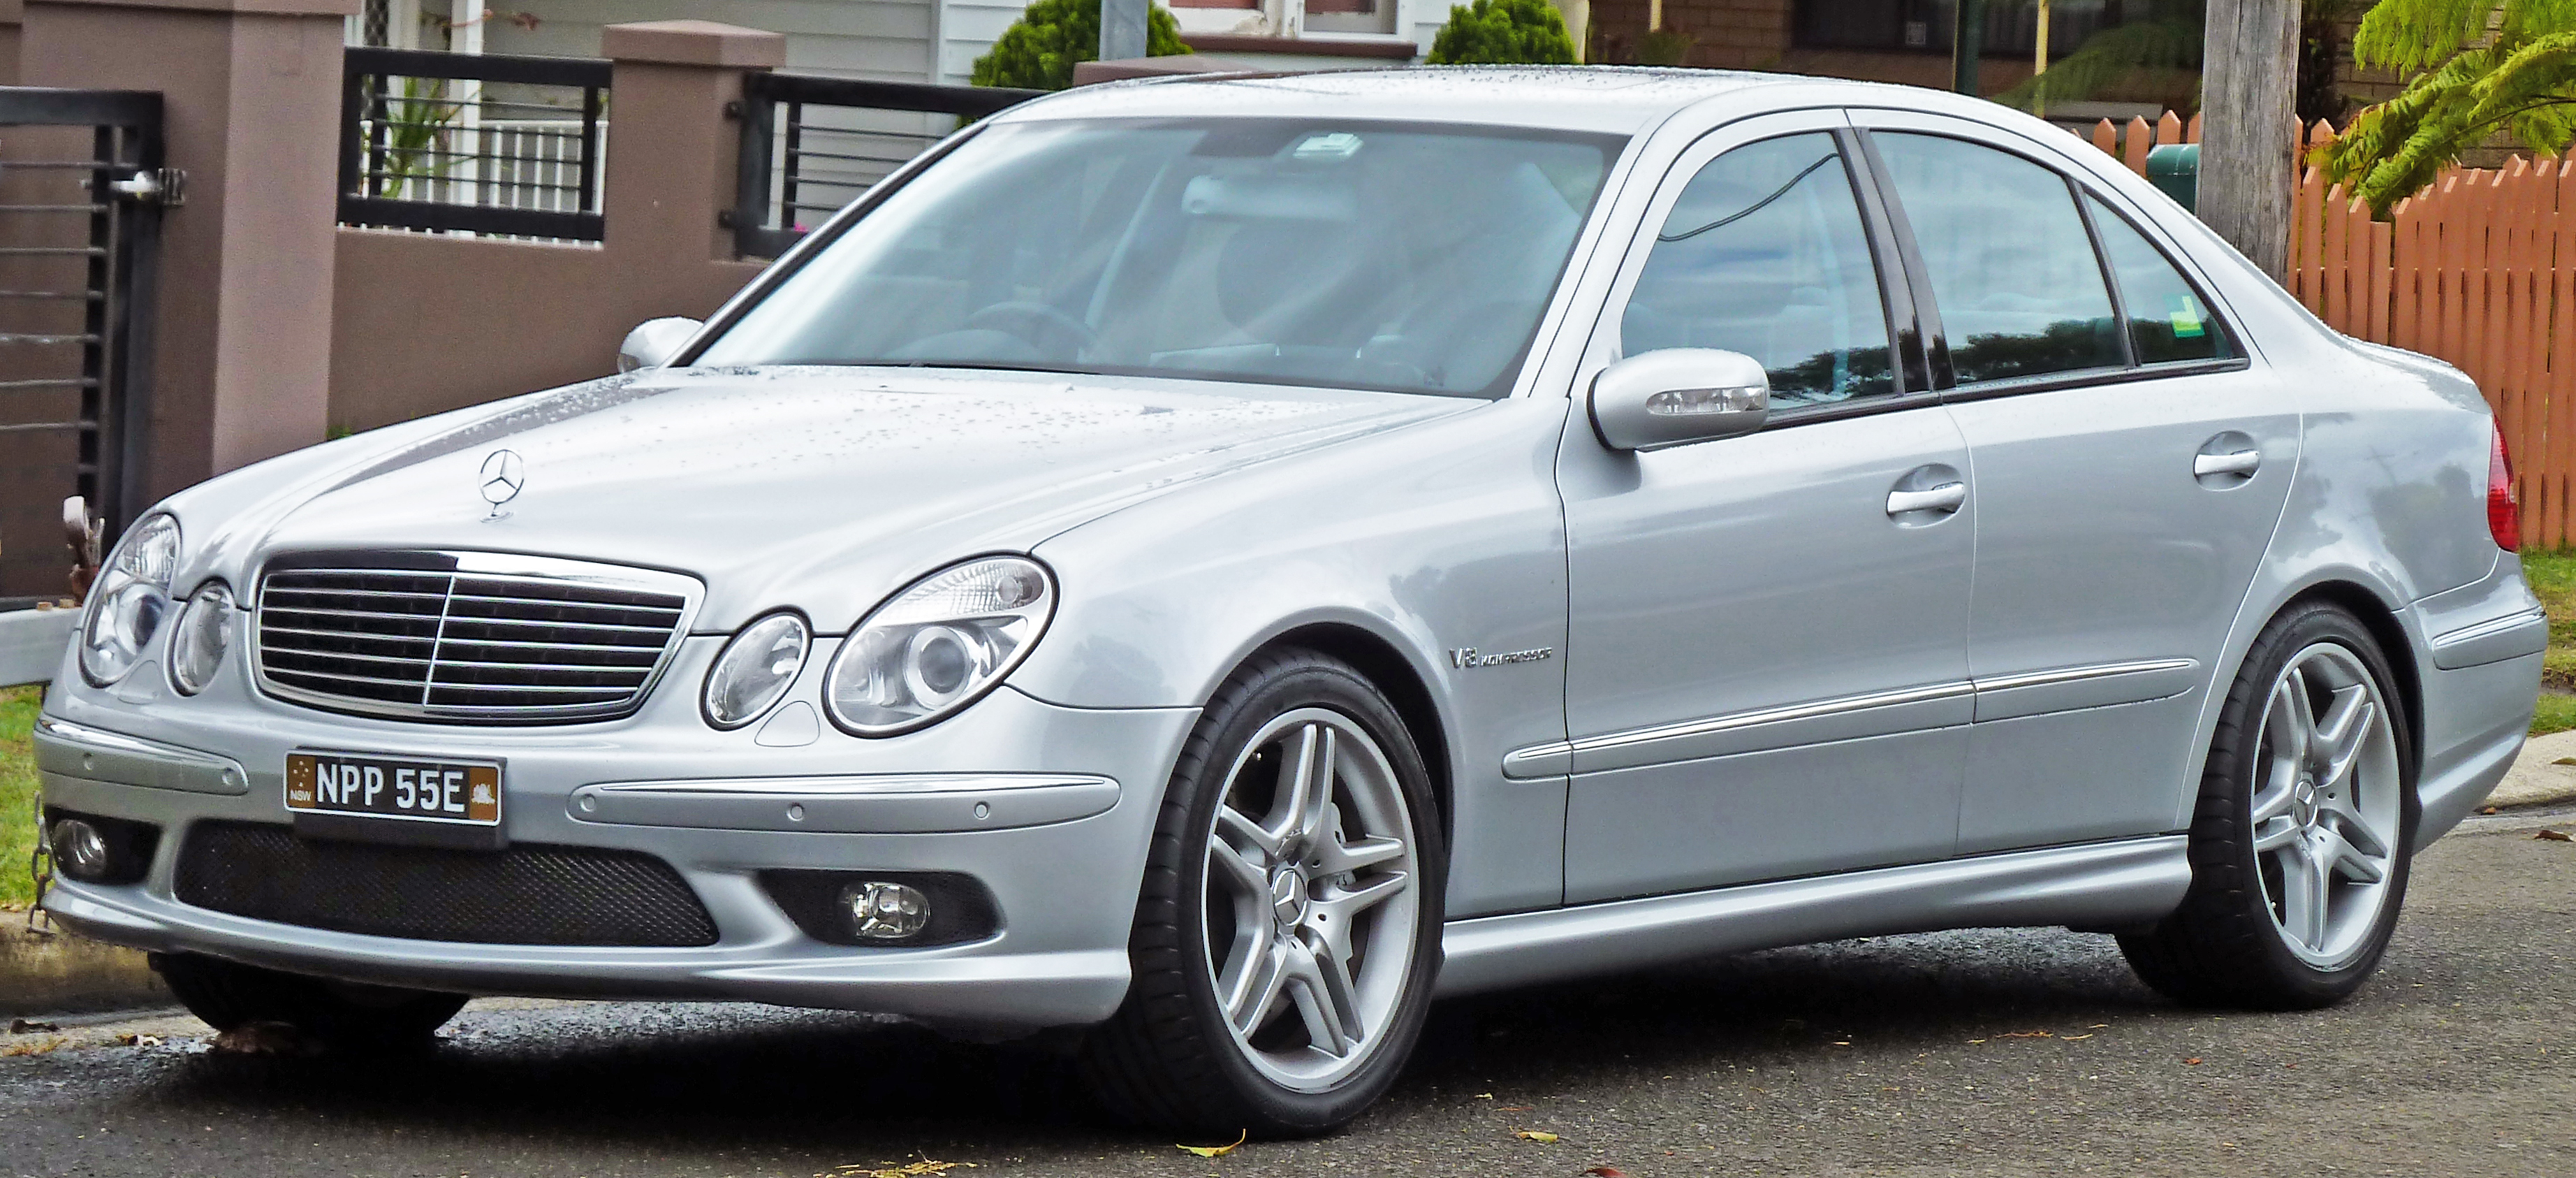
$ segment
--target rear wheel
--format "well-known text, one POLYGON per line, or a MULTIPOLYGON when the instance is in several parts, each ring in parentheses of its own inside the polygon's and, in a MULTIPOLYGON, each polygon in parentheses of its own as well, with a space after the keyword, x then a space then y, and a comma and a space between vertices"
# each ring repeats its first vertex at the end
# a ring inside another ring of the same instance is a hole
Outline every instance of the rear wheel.
POLYGON ((194 954, 153 954, 150 963, 190 1013, 222 1033, 261 1023, 285 1023, 321 1042, 340 1047, 390 1046, 423 1041, 455 1015, 468 999, 463 995, 339 981, 267 969, 194 954))
POLYGON ((1287 651, 1258 657, 1222 686, 1190 739, 1169 786, 1146 872, 1130 948, 1134 977, 1126 1003, 1085 1045, 1085 1067, 1116 1111, 1178 1132, 1288 1136, 1328 1131, 1356 1116, 1391 1085, 1418 1037, 1438 965, 1445 858, 1427 772, 1400 719, 1382 694, 1349 665, 1313 652, 1287 651))
POLYGON ((2408 732, 2386 660, 2367 628, 2341 607, 2315 602, 2275 618, 2253 645, 2228 697, 2213 742, 2191 833, 2193 884, 2181 908, 2149 933, 2122 937, 2121 947, 2142 979, 2171 998, 2197 1004, 2287 1009, 2327 1006, 2356 990, 2374 969, 2394 931, 2408 877, 2416 816, 2408 732))

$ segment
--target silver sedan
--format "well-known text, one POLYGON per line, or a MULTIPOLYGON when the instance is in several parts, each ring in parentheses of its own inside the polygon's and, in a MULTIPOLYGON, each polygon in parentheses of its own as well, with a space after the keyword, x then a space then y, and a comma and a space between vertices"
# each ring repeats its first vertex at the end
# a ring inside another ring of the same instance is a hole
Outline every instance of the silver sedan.
POLYGON ((2442 363, 2337 336, 2149 185, 2066 133, 1989 104, 1902 88, 1699 71, 1452 69, 1108 85, 1036 101, 953 137, 812 235, 709 321, 638 328, 627 375, 403 424, 271 460, 177 494, 127 531, 104 568, 37 733, 58 918, 86 935, 152 950, 175 993, 218 1028, 276 1019, 344 1044, 427 1035, 470 994, 717 998, 892 1012, 981 1037, 1055 1031, 1121 1114, 1201 1132, 1316 1133, 1348 1121, 1394 1081, 1434 997, 1761 946, 1963 925, 2062 925, 2114 933, 2146 981, 2183 1003, 2318 1007, 2361 986, 2391 938, 2412 855, 2477 805, 2517 752, 2532 711, 2546 622, 2521 575, 2507 459, 2479 390, 2442 363))

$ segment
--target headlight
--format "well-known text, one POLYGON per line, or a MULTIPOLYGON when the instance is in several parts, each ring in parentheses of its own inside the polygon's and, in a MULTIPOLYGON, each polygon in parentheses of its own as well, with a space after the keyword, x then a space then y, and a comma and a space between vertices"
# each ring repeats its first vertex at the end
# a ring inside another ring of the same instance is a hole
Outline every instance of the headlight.
POLYGON ((740 728, 767 713, 792 686, 807 656, 810 636, 805 620, 793 613, 778 613, 759 619, 739 632, 719 654, 707 676, 703 699, 706 719, 718 729, 740 728))
POLYGON ((96 687, 108 687, 124 677, 143 657, 168 611, 171 582, 180 556, 181 536, 175 518, 158 513, 137 524, 123 538, 100 571, 90 593, 90 603, 80 639, 79 663, 84 676, 96 687))
POLYGON ((1056 590, 1046 568, 1029 558, 1001 556, 970 560, 917 581, 867 617, 841 646, 828 674, 824 702, 836 723, 861 736, 891 735, 924 726, 968 705, 1000 682, 1029 652, 1050 620, 1056 590))
POLYGON ((211 582, 196 591, 181 610, 173 631, 170 655, 170 672, 174 686, 182 695, 195 695, 211 683, 227 651, 233 601, 224 584, 211 582))

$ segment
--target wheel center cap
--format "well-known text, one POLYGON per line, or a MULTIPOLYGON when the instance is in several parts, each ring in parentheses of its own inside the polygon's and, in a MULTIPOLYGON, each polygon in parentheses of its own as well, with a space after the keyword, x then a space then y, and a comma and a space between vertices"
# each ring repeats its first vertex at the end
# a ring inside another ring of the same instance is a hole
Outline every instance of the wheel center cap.
POLYGON ((2292 798, 2296 820, 2302 825, 2313 825, 2316 820, 2318 804, 2318 792, 2312 779, 2302 778, 2292 788, 2292 798))
POLYGON ((1270 881, 1270 893, 1276 918, 1283 927, 1292 927, 1301 922, 1306 915, 1310 900, 1306 881, 1294 867, 1282 867, 1274 872, 1270 881))

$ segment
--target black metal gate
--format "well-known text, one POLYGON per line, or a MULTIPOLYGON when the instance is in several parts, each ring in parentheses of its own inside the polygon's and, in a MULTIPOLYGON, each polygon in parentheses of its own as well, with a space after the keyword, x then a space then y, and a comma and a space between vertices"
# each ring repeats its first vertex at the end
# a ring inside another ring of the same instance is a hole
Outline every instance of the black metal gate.
POLYGON ((64 545, 63 500, 81 495, 111 539, 148 502, 144 490, 151 317, 160 210, 181 200, 184 177, 163 167, 162 99, 158 93, 0 87, 0 597, 62 595, 70 554, 64 545))

